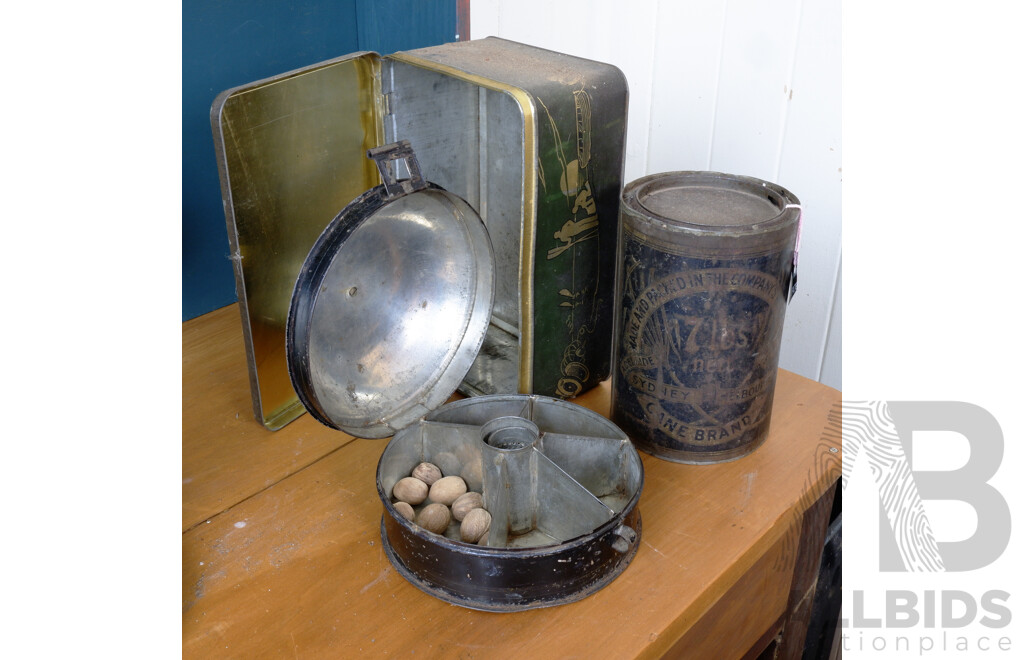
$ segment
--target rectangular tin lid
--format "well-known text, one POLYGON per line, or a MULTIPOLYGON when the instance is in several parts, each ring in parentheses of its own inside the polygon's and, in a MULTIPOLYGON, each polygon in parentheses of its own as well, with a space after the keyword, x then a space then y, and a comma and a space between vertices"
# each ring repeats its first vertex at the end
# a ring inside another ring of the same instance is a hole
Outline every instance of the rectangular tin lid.
POLYGON ((290 384, 285 353, 285 325, 292 290, 306 255, 324 228, 350 201, 381 182, 375 164, 364 156, 367 150, 383 142, 379 54, 363 51, 225 91, 216 98, 211 111, 211 120, 245 339, 255 415, 269 429, 277 430, 305 412, 290 384))

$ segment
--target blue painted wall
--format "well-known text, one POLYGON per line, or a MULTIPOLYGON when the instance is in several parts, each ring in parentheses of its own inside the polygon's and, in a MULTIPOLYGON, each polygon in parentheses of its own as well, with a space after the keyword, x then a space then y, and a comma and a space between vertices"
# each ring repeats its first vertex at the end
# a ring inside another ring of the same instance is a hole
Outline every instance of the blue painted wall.
POLYGON ((371 50, 382 54, 456 41, 456 0, 344 0, 291 3, 247 0, 185 0, 182 7, 182 312, 183 321, 236 301, 236 295, 209 118, 211 104, 220 91, 356 51, 371 50))

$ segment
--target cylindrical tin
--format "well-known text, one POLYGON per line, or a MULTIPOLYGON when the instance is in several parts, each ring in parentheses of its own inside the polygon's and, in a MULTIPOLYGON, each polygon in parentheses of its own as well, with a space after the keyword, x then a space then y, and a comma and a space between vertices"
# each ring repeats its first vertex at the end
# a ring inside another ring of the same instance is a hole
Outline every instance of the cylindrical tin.
POLYGON ((616 285, 615 348, 610 415, 639 448, 658 457, 682 463, 712 463, 735 459, 750 453, 764 442, 768 432, 786 303, 795 279, 794 253, 800 215, 799 200, 783 187, 753 178, 710 172, 674 172, 646 176, 627 185, 622 192, 616 285))

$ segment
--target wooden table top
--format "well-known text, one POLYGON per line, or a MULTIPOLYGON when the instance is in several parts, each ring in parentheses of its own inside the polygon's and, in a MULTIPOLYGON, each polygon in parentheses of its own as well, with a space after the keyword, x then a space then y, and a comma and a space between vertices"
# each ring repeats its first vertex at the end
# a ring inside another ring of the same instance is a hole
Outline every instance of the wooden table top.
MULTIPOLYGON (((375 469, 387 441, 356 439, 321 425, 306 414, 276 433, 265 430, 253 417, 239 311, 234 304, 183 324, 183 479, 182 483, 183 649, 184 657, 353 657, 356 653, 384 657, 656 657, 712 643, 717 657, 741 656, 784 611, 794 559, 803 514, 839 477, 841 462, 839 391, 786 371, 779 371, 769 438, 755 453, 733 462, 702 466, 679 465, 643 453, 645 483, 639 506, 644 521, 639 551, 625 572, 604 589, 574 604, 510 614, 470 611, 428 596, 399 576, 386 558, 380 537, 381 504, 375 487, 375 469), (740 592, 749 598, 723 597, 740 592)), ((574 401, 603 415, 609 414, 608 381, 574 401)))

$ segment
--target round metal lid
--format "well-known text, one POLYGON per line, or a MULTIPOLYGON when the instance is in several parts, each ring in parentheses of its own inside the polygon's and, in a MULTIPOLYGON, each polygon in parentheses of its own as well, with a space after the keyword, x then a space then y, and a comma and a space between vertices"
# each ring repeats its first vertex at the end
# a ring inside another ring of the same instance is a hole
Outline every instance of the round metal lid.
POLYGON ((681 227, 694 230, 744 232, 759 232, 791 219, 795 221, 798 212, 787 213, 787 208, 800 204, 793 195, 780 186, 749 177, 712 172, 674 172, 647 176, 627 185, 622 198, 626 204, 638 206, 654 216, 681 227))
POLYGON ((368 191, 348 205, 323 232, 304 262, 293 295, 285 332, 291 382, 305 408, 323 424, 363 438, 388 437, 444 403, 461 383, 480 349, 490 320, 494 289, 493 253, 486 229, 476 211, 461 198, 421 179, 414 158, 409 161, 412 178, 398 181, 382 167, 386 183, 368 191))

